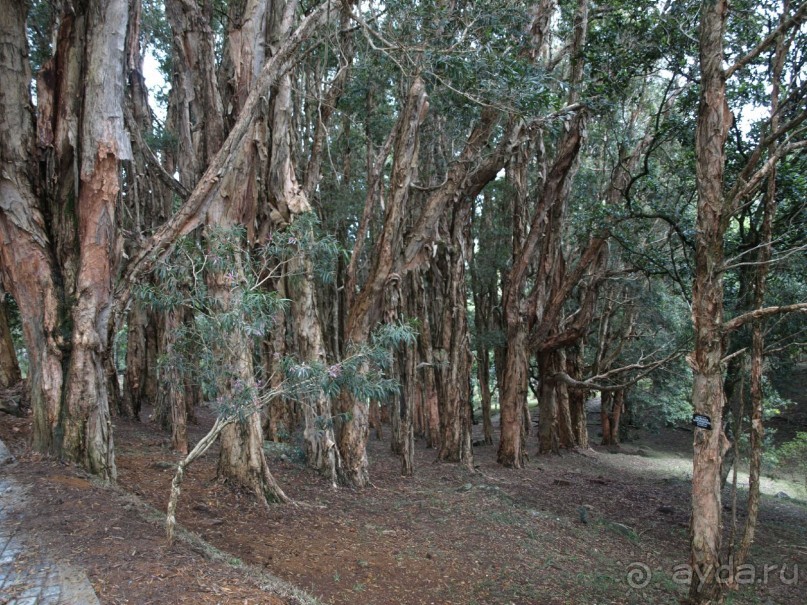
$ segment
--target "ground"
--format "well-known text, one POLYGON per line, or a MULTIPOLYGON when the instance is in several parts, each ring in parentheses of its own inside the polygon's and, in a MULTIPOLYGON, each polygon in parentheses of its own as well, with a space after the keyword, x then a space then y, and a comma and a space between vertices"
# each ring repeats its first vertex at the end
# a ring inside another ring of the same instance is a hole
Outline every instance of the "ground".
MULTIPOLYGON (((172 547, 165 543, 161 521, 177 456, 168 448, 168 439, 147 422, 115 421, 118 486, 102 487, 73 467, 42 459, 26 450, 28 420, 0 417, 0 436, 17 455, 19 463, 5 469, 28 491, 32 508, 18 521, 55 556, 85 569, 102 604, 217 603, 450 604, 675 604, 685 592, 692 433, 684 427, 638 434, 616 453, 603 448, 551 457, 532 456, 525 470, 502 469, 495 463, 495 447, 474 447, 476 471, 434 462, 434 452, 418 444, 414 478, 404 478, 386 440, 371 440, 369 451, 373 487, 364 490, 334 489, 302 464, 292 447, 271 446, 267 449, 274 475, 297 504, 262 508, 251 496, 215 481, 215 451, 190 467, 176 518, 187 531, 172 547)), ((732 604, 803 605, 807 573, 807 497, 803 484, 766 481, 758 537, 752 552, 754 568, 740 580, 754 582, 732 594, 732 604)), ((727 540, 732 526, 731 490, 724 493, 727 540)), ((202 413, 190 436, 197 440, 212 419, 202 413)), ((744 490, 739 489, 736 519, 741 529, 744 518, 744 490)))

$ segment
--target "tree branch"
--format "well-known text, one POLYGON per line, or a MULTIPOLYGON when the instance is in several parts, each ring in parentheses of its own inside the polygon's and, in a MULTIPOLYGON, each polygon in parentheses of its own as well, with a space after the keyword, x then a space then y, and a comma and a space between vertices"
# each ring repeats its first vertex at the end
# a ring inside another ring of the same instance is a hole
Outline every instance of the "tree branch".
POLYGON ((725 70, 725 78, 728 79, 738 70, 745 66, 761 54, 766 49, 776 42, 777 38, 780 34, 794 26, 798 26, 804 21, 807 14, 807 3, 802 3, 792 16, 783 22, 752 50, 747 54, 738 60, 731 66, 725 70))
POLYGON ((118 304, 126 300, 133 285, 167 255, 178 240, 201 224, 208 209, 219 197, 222 178, 241 150, 248 147, 248 137, 264 98, 282 75, 290 69, 299 49, 312 35, 318 27, 328 22, 333 8, 330 2, 324 2, 306 17, 272 57, 264 65, 230 133, 190 195, 177 212, 148 238, 126 266, 115 297, 118 304))
POLYGON ((683 351, 678 351, 665 358, 649 365, 635 364, 612 370, 600 376, 594 376, 583 381, 579 381, 572 378, 564 372, 559 372, 553 375, 553 379, 564 383, 569 387, 589 390, 610 391, 616 391, 624 389, 635 384, 644 377, 659 367, 682 355, 683 351), (615 385, 604 385, 593 382, 615 374, 640 369, 644 370, 631 379, 625 382, 615 385))
POLYGON ((767 307, 756 309, 738 316, 724 323, 722 329, 724 335, 741 327, 750 321, 756 319, 760 319, 775 315, 787 313, 802 313, 807 312, 807 303, 798 303, 790 305, 767 307))
POLYGON ((130 133, 133 137, 137 146, 140 151, 155 169, 160 180, 170 189, 184 200, 186 200, 191 192, 176 179, 165 170, 155 153, 145 141, 138 125, 132 114, 131 109, 127 106, 125 109, 125 121, 130 133))

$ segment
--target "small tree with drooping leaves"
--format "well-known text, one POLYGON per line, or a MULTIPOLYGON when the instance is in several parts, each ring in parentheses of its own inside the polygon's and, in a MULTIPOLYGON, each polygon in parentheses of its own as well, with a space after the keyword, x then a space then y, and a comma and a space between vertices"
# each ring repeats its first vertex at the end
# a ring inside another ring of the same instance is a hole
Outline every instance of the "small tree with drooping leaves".
MULTIPOLYGON (((348 347, 342 360, 298 359, 288 355, 272 365, 280 376, 267 376, 256 370, 254 380, 246 380, 241 370, 244 363, 250 363, 262 340, 276 328, 275 317, 290 303, 266 286, 279 273, 289 276, 288 269, 300 255, 306 254, 321 271, 336 248, 328 238, 312 239, 311 219, 297 221, 289 228, 274 233, 266 245, 246 249, 241 229, 210 230, 204 249, 195 238, 185 238, 171 255, 157 269, 160 278, 142 286, 138 292, 140 301, 162 309, 185 309, 193 319, 176 327, 172 345, 160 361, 163 390, 189 383, 199 389, 216 414, 215 424, 179 464, 172 486, 167 522, 169 540, 173 534, 176 507, 186 468, 213 445, 224 429, 254 417, 274 400, 281 397, 316 411, 312 424, 319 437, 328 435, 336 418, 322 415, 316 403, 322 396, 332 398, 346 392, 358 400, 383 399, 396 390, 398 384, 387 375, 392 363, 392 351, 398 344, 414 342, 414 331, 406 323, 385 324, 375 331, 366 344, 348 347), (207 273, 224 275, 227 289, 227 304, 221 304, 221 291, 211 292, 207 273), (246 351, 237 347, 243 342, 251 344, 246 351)), ((261 493, 273 501, 290 501, 269 472, 263 450, 252 453, 262 459, 261 493)), ((326 440, 325 447, 336 448, 335 442, 326 440)))

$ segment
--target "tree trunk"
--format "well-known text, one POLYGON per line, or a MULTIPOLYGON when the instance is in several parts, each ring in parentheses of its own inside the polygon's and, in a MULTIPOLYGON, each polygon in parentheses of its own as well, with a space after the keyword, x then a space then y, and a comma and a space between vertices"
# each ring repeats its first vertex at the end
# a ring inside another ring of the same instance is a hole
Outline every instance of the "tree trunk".
POLYGON ((269 470, 264 454, 262 430, 259 413, 250 413, 242 420, 227 425, 221 432, 221 447, 218 466, 219 477, 234 484, 251 490, 261 502, 289 502, 288 498, 277 483, 269 470))
POLYGON ((602 438, 601 445, 611 445, 613 441, 611 423, 611 411, 613 407, 614 393, 613 391, 605 391, 601 393, 600 415, 602 438))
POLYGON ((124 386, 121 402, 121 415, 139 420, 143 405, 155 406, 158 395, 158 375, 157 364, 159 351, 158 346, 161 336, 157 327, 166 321, 157 313, 151 311, 137 301, 133 301, 129 316, 128 325, 126 366, 124 378, 124 386))
POLYGON ((16 385, 22 380, 11 332, 9 328, 7 310, 8 304, 0 283, 0 389, 6 389, 16 385))
MULTIPOLYGON (((257 390, 255 383, 252 358, 253 344, 241 329, 237 329, 230 333, 221 344, 220 356, 227 369, 218 380, 217 389, 218 394, 228 408, 228 416, 235 409, 239 410, 238 419, 221 431, 221 445, 218 466, 219 478, 252 491, 263 502, 272 501, 285 502, 289 500, 274 479, 268 467, 263 448, 263 435, 260 416, 253 398, 257 390)), ((231 290, 227 276, 222 271, 211 271, 207 278, 209 296, 223 312, 239 306, 240 302, 232 298, 239 295, 231 290)), ((242 279, 243 267, 240 257, 236 253, 233 262, 236 279, 242 279)), ((227 225, 226 217, 219 216, 210 224, 227 225)))
MULTIPOLYGON (((383 439, 383 425, 381 415, 381 403, 377 400, 371 400, 369 404, 369 426, 375 433, 375 438, 379 441, 383 439)), ((393 453, 399 453, 395 450, 396 444, 395 438, 392 442, 393 453)))
MULTIPOLYGON (((307 256, 293 259, 289 266, 291 277, 287 279, 289 292, 292 302, 290 311, 295 333, 297 351, 302 360, 324 362, 326 358, 322 330, 317 312, 316 295, 314 288, 313 264, 307 256)), ((333 417, 330 398, 322 393, 317 393, 302 404, 305 422, 304 439, 307 464, 321 473, 336 486, 339 459, 333 427, 333 417)))
POLYGON ((186 308, 180 308, 164 310, 155 315, 159 322, 157 329, 161 339, 155 345, 166 357, 165 361, 158 369, 157 383, 158 387, 153 403, 153 420, 161 428, 171 433, 172 448, 184 454, 188 453, 187 428, 187 412, 192 403, 192 394, 180 369, 181 363, 174 351, 176 333, 184 323, 193 320, 186 308))
POLYGON ((210 24, 209 3, 204 3, 202 8, 195 2, 185 2, 181 0, 165 0, 165 13, 173 33, 173 64, 174 68, 171 94, 174 98, 172 104, 176 112, 171 125, 177 140, 177 169, 182 185, 192 190, 224 140, 223 106, 217 85, 214 36, 210 24))
MULTIPOLYGON (((569 406, 571 415, 572 429, 576 445, 582 448, 589 448, 588 438, 587 415, 585 405, 589 392, 582 389, 568 388, 569 406)), ((581 370, 583 355, 581 342, 571 347, 566 359, 566 372, 574 379, 579 381, 582 377, 582 370, 581 370)))
POLYGON ((490 363, 489 352, 486 346, 480 345, 477 350, 477 373, 480 391, 484 441, 486 445, 493 445, 493 431, 491 417, 491 408, 492 398, 490 384, 490 363))
MULTIPOLYGON (((417 76, 410 87, 398 121, 400 127, 395 141, 394 156, 390 179, 389 193, 382 231, 373 256, 373 264, 366 282, 358 294, 348 291, 349 301, 345 341, 360 346, 367 342, 372 329, 381 318, 384 288, 402 249, 401 230, 409 196, 409 187, 416 167, 420 125, 425 117, 428 107, 424 81, 417 76)), ((367 403, 345 393, 338 398, 338 408, 343 417, 339 422, 337 433, 339 449, 343 462, 341 477, 344 482, 355 487, 364 487, 369 481, 366 451, 366 445, 369 432, 367 403)), ((355 273, 351 279, 349 268, 348 287, 355 283, 355 273)), ((355 269, 356 248, 350 262, 355 269)))
POLYGON ((448 246, 442 248, 435 262, 443 279, 441 305, 438 311, 441 315, 438 350, 443 358, 438 360, 435 369, 438 397, 440 428, 440 446, 437 457, 441 461, 462 463, 469 468, 473 468, 473 453, 471 443, 471 393, 470 389, 471 367, 470 339, 467 321, 467 289, 465 271, 466 263, 469 259, 470 235, 470 206, 461 199, 452 207, 450 215, 445 219, 448 246))
POLYGON ((539 417, 539 454, 551 453, 559 453, 561 445, 561 440, 559 412, 555 380, 551 377, 558 371, 557 358, 553 351, 538 354, 538 360, 540 379, 539 417))
MULTIPOLYGON (((751 413, 749 480, 748 511, 742 539, 734 563, 738 567, 746 562, 754 538, 760 503, 760 485, 763 443, 764 439, 763 408, 763 376, 764 344, 763 319, 754 319, 752 326, 752 341, 750 391, 752 408, 751 413)), ((769 174, 763 209, 763 217, 760 232, 761 245, 758 251, 756 273, 754 283, 754 305, 757 310, 764 306, 767 280, 772 252, 772 239, 773 223, 777 208, 777 171, 775 165, 769 174)), ((786 43, 784 33, 780 33, 777 37, 772 68, 771 115, 771 132, 777 132, 780 121, 779 106, 780 84, 789 42, 786 43)), ((789 11, 790 3, 785 0, 780 21, 784 21, 789 11)), ((775 154, 775 143, 771 142, 769 156, 775 154)))
POLYGON ((620 439, 619 435, 621 415, 624 410, 624 390, 602 392, 601 412, 603 436, 602 441, 602 445, 616 447, 620 446, 620 439))
MULTIPOLYGON (((580 445, 577 441, 571 414, 569 391, 568 386, 564 382, 556 380, 553 378, 558 408, 558 412, 560 443, 561 447, 568 449, 572 449, 580 445)), ((564 371, 567 365, 565 351, 561 348, 554 352, 556 372, 564 371)))
POLYGON ((415 290, 418 303, 418 311, 414 316, 421 319, 419 332, 420 358, 422 362, 419 372, 419 395, 422 406, 422 429, 425 435, 427 447, 438 449, 440 445, 440 423, 433 341, 431 313, 434 307, 433 300, 434 292, 430 285, 424 283, 425 276, 423 271, 418 271, 415 290))
MULTIPOLYGON (((392 449, 401 459, 401 476, 412 476, 414 472, 414 427, 413 420, 416 383, 416 363, 417 343, 411 343, 401 347, 394 353, 397 357, 395 375, 400 385, 398 394, 390 402, 390 416, 392 431, 392 449)), ((415 277, 410 275, 403 285, 399 279, 390 279, 385 290, 385 323, 394 324, 411 313, 413 303, 412 286, 415 277), (406 289, 402 293, 402 287, 406 289)))
MULTIPOLYGON (((274 442, 288 442, 291 437, 291 433, 297 424, 295 403, 282 397, 278 397, 269 402, 267 410, 264 430, 266 438, 274 442)), ((281 384, 284 379, 280 360, 287 355, 286 330, 286 321, 285 314, 278 314, 283 316, 269 337, 263 341, 264 374, 268 377, 270 382, 269 387, 275 389, 282 389, 281 384)), ((278 295, 286 299, 284 280, 280 279, 279 284, 278 295)))
MULTIPOLYGON (((584 118, 581 112, 572 118, 567 130, 558 145, 555 161, 548 173, 534 211, 526 238, 513 252, 513 262, 502 299, 503 319, 507 332, 507 350, 503 383, 500 387, 500 403, 502 418, 501 441, 499 451, 499 462, 508 466, 521 467, 524 459, 517 461, 511 457, 515 454, 523 456, 523 444, 512 442, 524 431, 523 420, 515 420, 515 415, 521 415, 526 404, 530 330, 543 316, 548 290, 544 282, 551 279, 557 280, 561 272, 554 261, 561 256, 559 250, 554 250, 557 254, 548 258, 544 252, 550 247, 544 235, 553 235, 552 229, 546 230, 545 225, 548 216, 558 217, 563 215, 563 209, 555 206, 564 206, 582 142, 584 118), (537 277, 528 301, 524 292, 528 271, 538 250, 542 251, 541 258, 542 276, 537 277), (516 379, 520 384, 509 384, 516 379)), ((557 435, 557 405, 553 389, 548 389, 540 402, 539 435, 540 451, 557 451, 558 443, 553 434, 557 435)), ((525 173, 526 163, 522 162, 521 171, 513 170, 513 179, 520 196, 526 195, 525 173)), ((560 241, 560 233, 554 233, 553 240, 560 241)))
POLYGON ((80 135, 82 140, 76 213, 78 246, 81 252, 76 279, 76 299, 71 310, 73 328, 71 353, 67 368, 63 405, 64 422, 63 455, 80 463, 92 472, 106 478, 114 478, 115 470, 105 364, 105 357, 111 354, 108 325, 112 309, 112 277, 115 261, 115 213, 118 194, 120 190, 119 161, 131 159, 131 152, 123 121, 124 59, 123 53, 128 17, 128 5, 122 0, 96 4, 90 1, 86 15, 86 61, 80 135))
POLYGON ((527 405, 528 366, 527 335, 526 330, 517 322, 508 326, 507 345, 502 385, 500 387, 500 441, 497 457, 498 462, 506 467, 523 468, 526 456, 524 449, 524 432, 522 408, 527 405))
POLYGON ((720 482, 721 463, 728 444, 723 432, 722 413, 725 405, 721 361, 723 354, 723 285, 724 235, 727 223, 723 198, 724 146, 732 119, 725 95, 726 91, 722 48, 724 27, 728 10, 725 0, 711 0, 702 4, 700 42, 701 94, 696 133, 696 175, 698 194, 695 261, 695 277, 692 295, 692 312, 695 334, 695 349, 692 361, 694 376, 692 400, 695 413, 710 416, 713 430, 695 428, 692 489, 691 544, 691 564, 695 573, 688 597, 693 604, 703 605, 723 602, 723 588, 715 574, 720 565, 722 528, 720 482))
POLYGON ((51 238, 44 237, 44 224, 34 193, 37 172, 24 164, 34 157, 24 33, 24 11, 15 4, 0 7, 11 18, 3 21, 9 56, 5 61, 3 79, 6 89, 3 111, 4 148, 3 159, 10 169, 2 180, 3 216, 3 263, 21 310, 30 357, 32 400, 34 408, 34 447, 81 463, 86 469, 110 480, 115 474, 107 385, 106 359, 110 352, 108 325, 112 306, 112 277, 115 261, 115 211, 120 185, 117 162, 132 157, 123 126, 123 51, 128 15, 125 1, 77 4, 74 13, 63 15, 54 58, 43 71, 38 92, 39 144, 52 152, 52 171, 47 190, 50 197, 51 238), (69 344, 60 342, 57 336, 68 321, 72 328, 69 344), (59 303, 68 292, 72 303, 68 310, 59 303), (48 248, 48 239, 53 240, 55 252, 48 248), (77 85, 83 84, 82 93, 77 94, 77 85))
MULTIPOLYGON (((218 92, 215 66, 213 32, 210 26, 209 6, 175 0, 166 0, 165 14, 173 36, 173 68, 167 125, 168 129, 176 139, 176 154, 172 158, 180 182, 188 191, 193 189, 224 140, 224 129, 221 100, 218 92)), ((155 419, 162 428, 171 432, 172 447, 183 453, 188 452, 187 431, 187 419, 195 401, 196 390, 186 383, 184 376, 170 363, 159 371, 159 391, 153 401, 155 419)), ((183 308, 155 312, 147 319, 156 325, 157 338, 154 343, 156 355, 171 357, 176 332, 184 322, 193 322, 193 311, 183 308)), ((142 373, 141 369, 149 360, 136 358, 132 373, 142 373)), ((146 353, 148 345, 145 330, 142 337, 142 347, 135 352, 146 353)), ((142 389, 149 383, 141 376, 142 389)))
MULTIPOLYGON (((492 393, 490 381, 491 365, 490 361, 491 335, 493 331, 494 309, 497 305, 497 285, 498 271, 482 271, 481 266, 483 262, 487 270, 490 262, 486 257, 481 264, 473 244, 468 251, 470 256, 469 263, 471 275, 471 289, 473 294, 474 314, 474 328, 476 345, 477 379, 479 385, 484 444, 493 445, 493 428, 491 418, 492 393)), ((495 255, 495 250, 500 245, 496 240, 493 230, 495 208, 491 195, 483 191, 483 200, 481 222, 474 236, 478 241, 479 249, 495 255)), ((475 220, 475 212, 470 219, 475 220)))
POLYGON ((3 93, 0 97, 0 154, 4 167, 0 180, 0 264, 5 286, 14 297, 20 310, 25 341, 29 356, 28 384, 33 415, 32 445, 34 450, 46 453, 59 454, 61 445, 59 437, 63 378, 62 363, 64 343, 62 335, 64 319, 60 290, 56 287, 57 273, 46 233, 45 223, 36 194, 38 170, 33 160, 35 156, 35 137, 29 91, 30 79, 25 23, 26 7, 23 3, 3 0, 0 9, 4 17, 0 22, 0 44, 5 50, 0 61, 0 79, 3 83, 3 93))
MULTIPOLYGON (((142 11, 141 0, 130 2, 130 13, 126 52, 127 61, 128 93, 126 97, 127 125, 132 133, 135 144, 132 163, 125 165, 125 179, 124 206, 128 211, 121 216, 122 228, 141 234, 151 233, 170 216, 172 199, 178 188, 166 186, 170 182, 167 177, 173 173, 171 154, 164 151, 162 163, 145 143, 145 136, 154 134, 153 121, 148 99, 148 91, 143 74, 143 53, 141 47, 141 31, 142 11)), ((164 350, 160 344, 165 340, 159 329, 165 322, 161 311, 148 308, 143 302, 136 299, 131 302, 128 321, 126 369, 118 413, 124 416, 139 419, 143 405, 156 406, 159 387, 158 358, 164 350)), ((132 242, 124 241, 126 252, 131 252, 132 242)), ((157 280, 157 276, 150 276, 149 280, 157 280)), ((184 196, 188 194, 180 189, 179 193, 184 196)))

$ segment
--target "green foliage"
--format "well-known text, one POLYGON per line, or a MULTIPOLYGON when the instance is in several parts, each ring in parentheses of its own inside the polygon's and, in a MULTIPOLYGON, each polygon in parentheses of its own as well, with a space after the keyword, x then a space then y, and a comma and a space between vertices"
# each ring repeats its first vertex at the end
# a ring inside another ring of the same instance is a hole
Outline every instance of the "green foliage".
MULTIPOLYGON (((410 323, 381 324, 373 333, 369 343, 351 346, 340 361, 332 364, 315 360, 301 361, 290 356, 280 360, 283 376, 283 396, 305 403, 322 394, 333 399, 344 392, 362 400, 382 400, 397 392, 398 383, 389 376, 393 361, 393 350, 403 344, 410 344, 415 341, 416 333, 410 323)), ((319 418, 323 428, 335 419, 319 418)))
MULTIPOLYGON (((144 54, 151 54, 156 60, 162 77, 165 84, 157 89, 151 89, 150 93, 159 107, 166 108, 168 104, 168 100, 173 72, 173 37, 170 25, 164 13, 163 2, 159 0, 142 0, 142 10, 140 28, 140 46, 144 54)), ((151 147, 156 150, 162 147, 151 147)))
MULTIPOLYGON (((140 286, 136 293, 140 300, 154 308, 173 314, 180 319, 171 334, 172 344, 159 363, 165 379, 174 379, 169 368, 199 387, 206 400, 224 417, 245 416, 279 396, 306 404, 321 396, 334 397, 345 391, 363 399, 382 399, 397 389, 397 383, 386 375, 392 364, 392 349, 415 338, 414 328, 406 323, 382 325, 373 333, 369 343, 350 348, 343 359, 335 363, 317 360, 301 360, 291 356, 274 359, 275 375, 267 377, 259 367, 254 381, 244 375, 244 345, 255 352, 274 329, 286 329, 278 320, 290 302, 268 288, 272 278, 287 274, 291 279, 307 277, 290 273, 295 261, 307 256, 318 269, 317 274, 324 279, 331 277, 333 261, 341 251, 332 238, 315 236, 316 220, 309 216, 300 219, 285 229, 274 232, 264 246, 245 247, 243 229, 209 229, 203 246, 194 236, 185 237, 168 258, 158 266, 151 283, 140 286)), ((321 418, 322 425, 334 422, 332 418, 321 418)))
POLYGON ((777 465, 791 468, 796 471, 804 474, 805 483, 807 483, 807 432, 798 432, 795 437, 791 440, 774 449, 771 457, 777 465))
POLYGON ((204 246, 193 236, 185 237, 170 256, 156 268, 154 280, 141 286, 136 293, 140 300, 156 309, 172 313, 179 319, 172 335, 172 344, 159 362, 162 376, 169 377, 168 368, 172 368, 201 388, 202 395, 224 414, 249 408, 257 396, 256 386, 244 381, 239 370, 243 352, 232 350, 240 342, 232 336, 239 333, 249 342, 254 343, 269 332, 274 323, 276 315, 287 303, 276 293, 261 287, 266 280, 265 271, 271 272, 278 262, 286 261, 294 253, 294 244, 274 244, 254 250, 244 248, 242 230, 210 229, 204 246))
POLYGON ((28 352, 24 339, 22 323, 20 312, 15 300, 10 295, 6 294, 4 299, 0 299, 0 304, 5 304, 8 324, 12 339, 21 375, 24 379, 28 374, 29 368, 29 361, 28 352))
POLYGON ((29 56, 33 73, 36 74, 50 58, 52 54, 52 47, 53 30, 58 14, 58 3, 48 0, 35 0, 30 3, 27 21, 27 32, 29 47, 29 56))
POLYGON ((691 394, 692 386, 692 372, 684 362, 670 363, 663 369, 655 373, 653 377, 641 380, 637 383, 636 387, 629 392, 629 399, 633 414, 633 425, 656 430, 664 426, 670 426, 688 422, 692 414, 691 394))
POLYGON ((591 99, 591 103, 604 108, 625 98, 625 93, 631 91, 637 83, 641 84, 648 74, 658 69, 659 62, 664 62, 670 40, 676 37, 677 28, 673 27, 662 17, 660 5, 654 1, 611 2, 599 17, 591 20, 584 53, 589 72, 586 82, 587 92, 591 99))

